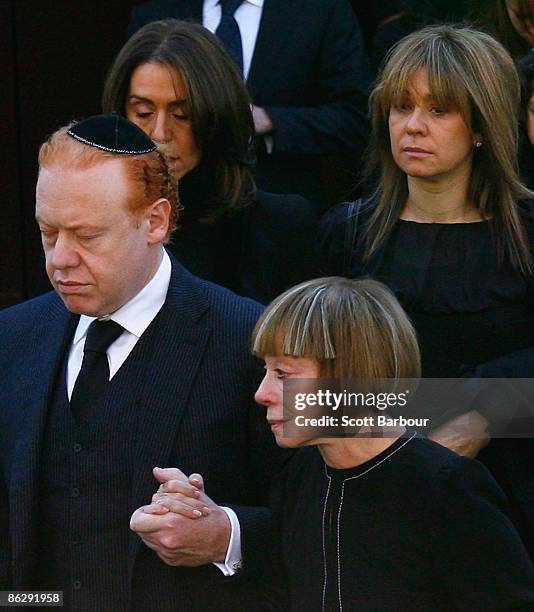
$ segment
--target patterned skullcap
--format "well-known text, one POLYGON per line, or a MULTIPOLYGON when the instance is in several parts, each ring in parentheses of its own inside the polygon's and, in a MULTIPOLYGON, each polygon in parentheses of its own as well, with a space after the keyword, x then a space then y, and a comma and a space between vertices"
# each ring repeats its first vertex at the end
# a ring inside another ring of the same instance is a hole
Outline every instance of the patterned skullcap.
POLYGON ((156 150, 156 145, 138 126, 119 114, 103 114, 84 119, 73 125, 67 132, 70 136, 83 143, 109 152, 121 154, 143 154, 156 150))

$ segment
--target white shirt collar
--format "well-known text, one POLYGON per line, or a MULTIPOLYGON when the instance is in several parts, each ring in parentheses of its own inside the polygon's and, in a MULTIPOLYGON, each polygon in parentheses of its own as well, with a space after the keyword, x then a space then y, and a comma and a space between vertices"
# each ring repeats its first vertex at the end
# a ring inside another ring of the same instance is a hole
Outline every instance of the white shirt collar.
MULTIPOLYGON (((212 8, 216 6, 219 6, 219 0, 205 0, 204 5, 210 8, 212 8)), ((264 4, 264 0, 244 0, 248 3, 261 8, 264 4)))
MULTIPOLYGON (((118 323, 127 331, 139 338, 150 324, 157 314, 165 301, 170 281, 171 271, 172 266, 168 255, 163 248, 163 256, 157 271, 147 285, 134 297, 116 311, 103 319, 110 319, 118 323)), ((73 344, 77 344, 81 339, 85 337, 89 326, 96 318, 85 315, 81 315, 74 337, 73 344)))

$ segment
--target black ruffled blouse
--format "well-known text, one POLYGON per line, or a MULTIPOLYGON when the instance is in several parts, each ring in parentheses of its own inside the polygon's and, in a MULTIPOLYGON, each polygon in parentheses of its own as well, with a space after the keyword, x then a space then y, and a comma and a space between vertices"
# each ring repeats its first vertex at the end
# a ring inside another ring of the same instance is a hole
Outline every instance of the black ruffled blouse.
POLYGON ((511 265, 497 265, 497 254, 492 241, 489 222, 450 224, 428 224, 399 220, 385 250, 381 264, 375 276, 393 289, 399 300, 411 317, 418 333, 422 352, 423 374, 430 377, 455 377, 501 355, 534 345, 534 316, 532 284, 511 265))
MULTIPOLYGON (((491 222, 447 224, 439 223, 430 224, 399 220, 386 243, 367 263, 363 261, 362 235, 365 231, 366 214, 364 212, 358 226, 358 243, 350 268, 350 277, 372 276, 391 288, 412 320, 417 331, 422 353, 423 375, 429 377, 457 377, 497 357, 534 345, 534 281, 525 277, 507 262, 500 266, 491 233, 491 222)), ((348 204, 341 204, 326 215, 322 222, 322 253, 326 274, 343 274, 342 265, 348 204)), ((534 237, 534 221, 526 220, 527 235, 534 237)))

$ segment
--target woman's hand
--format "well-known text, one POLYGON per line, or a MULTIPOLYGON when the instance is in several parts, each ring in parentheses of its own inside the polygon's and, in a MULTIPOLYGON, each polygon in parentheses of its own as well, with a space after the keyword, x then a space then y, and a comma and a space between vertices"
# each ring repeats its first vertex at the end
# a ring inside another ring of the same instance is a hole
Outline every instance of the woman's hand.
POLYGON ((481 449, 485 447, 490 441, 490 436, 486 430, 488 423, 486 418, 476 411, 472 411, 451 420, 432 431, 428 437, 432 440, 446 447, 460 455, 471 458, 475 458, 481 449))
POLYGON ((203 481, 201 475, 195 474, 188 477, 176 468, 154 468, 154 475, 161 485, 158 491, 153 497, 154 503, 137 509, 131 517, 130 526, 148 547, 155 551, 162 560, 169 565, 194 567, 211 563, 225 563, 232 532, 232 525, 228 514, 208 497, 203 489, 203 481), (189 521, 200 518, 204 520, 189 521))
POLYGON ((143 508, 143 512, 150 514, 164 514, 172 512, 191 519, 197 519, 210 514, 211 510, 206 504, 203 492, 203 478, 198 474, 192 474, 188 479, 178 468, 154 468, 154 475, 161 484, 158 490, 152 497, 152 503, 143 508))

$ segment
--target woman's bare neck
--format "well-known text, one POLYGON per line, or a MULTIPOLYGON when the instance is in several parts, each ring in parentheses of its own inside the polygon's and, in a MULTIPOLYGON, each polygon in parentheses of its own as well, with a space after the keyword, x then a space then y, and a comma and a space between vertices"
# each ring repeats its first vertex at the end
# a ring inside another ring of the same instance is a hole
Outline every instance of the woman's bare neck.
POLYGON ((465 223, 476 222, 484 220, 479 211, 469 198, 468 192, 469 188, 468 181, 463 177, 446 180, 431 180, 408 177, 408 197, 400 218, 404 220, 426 223, 465 223))

